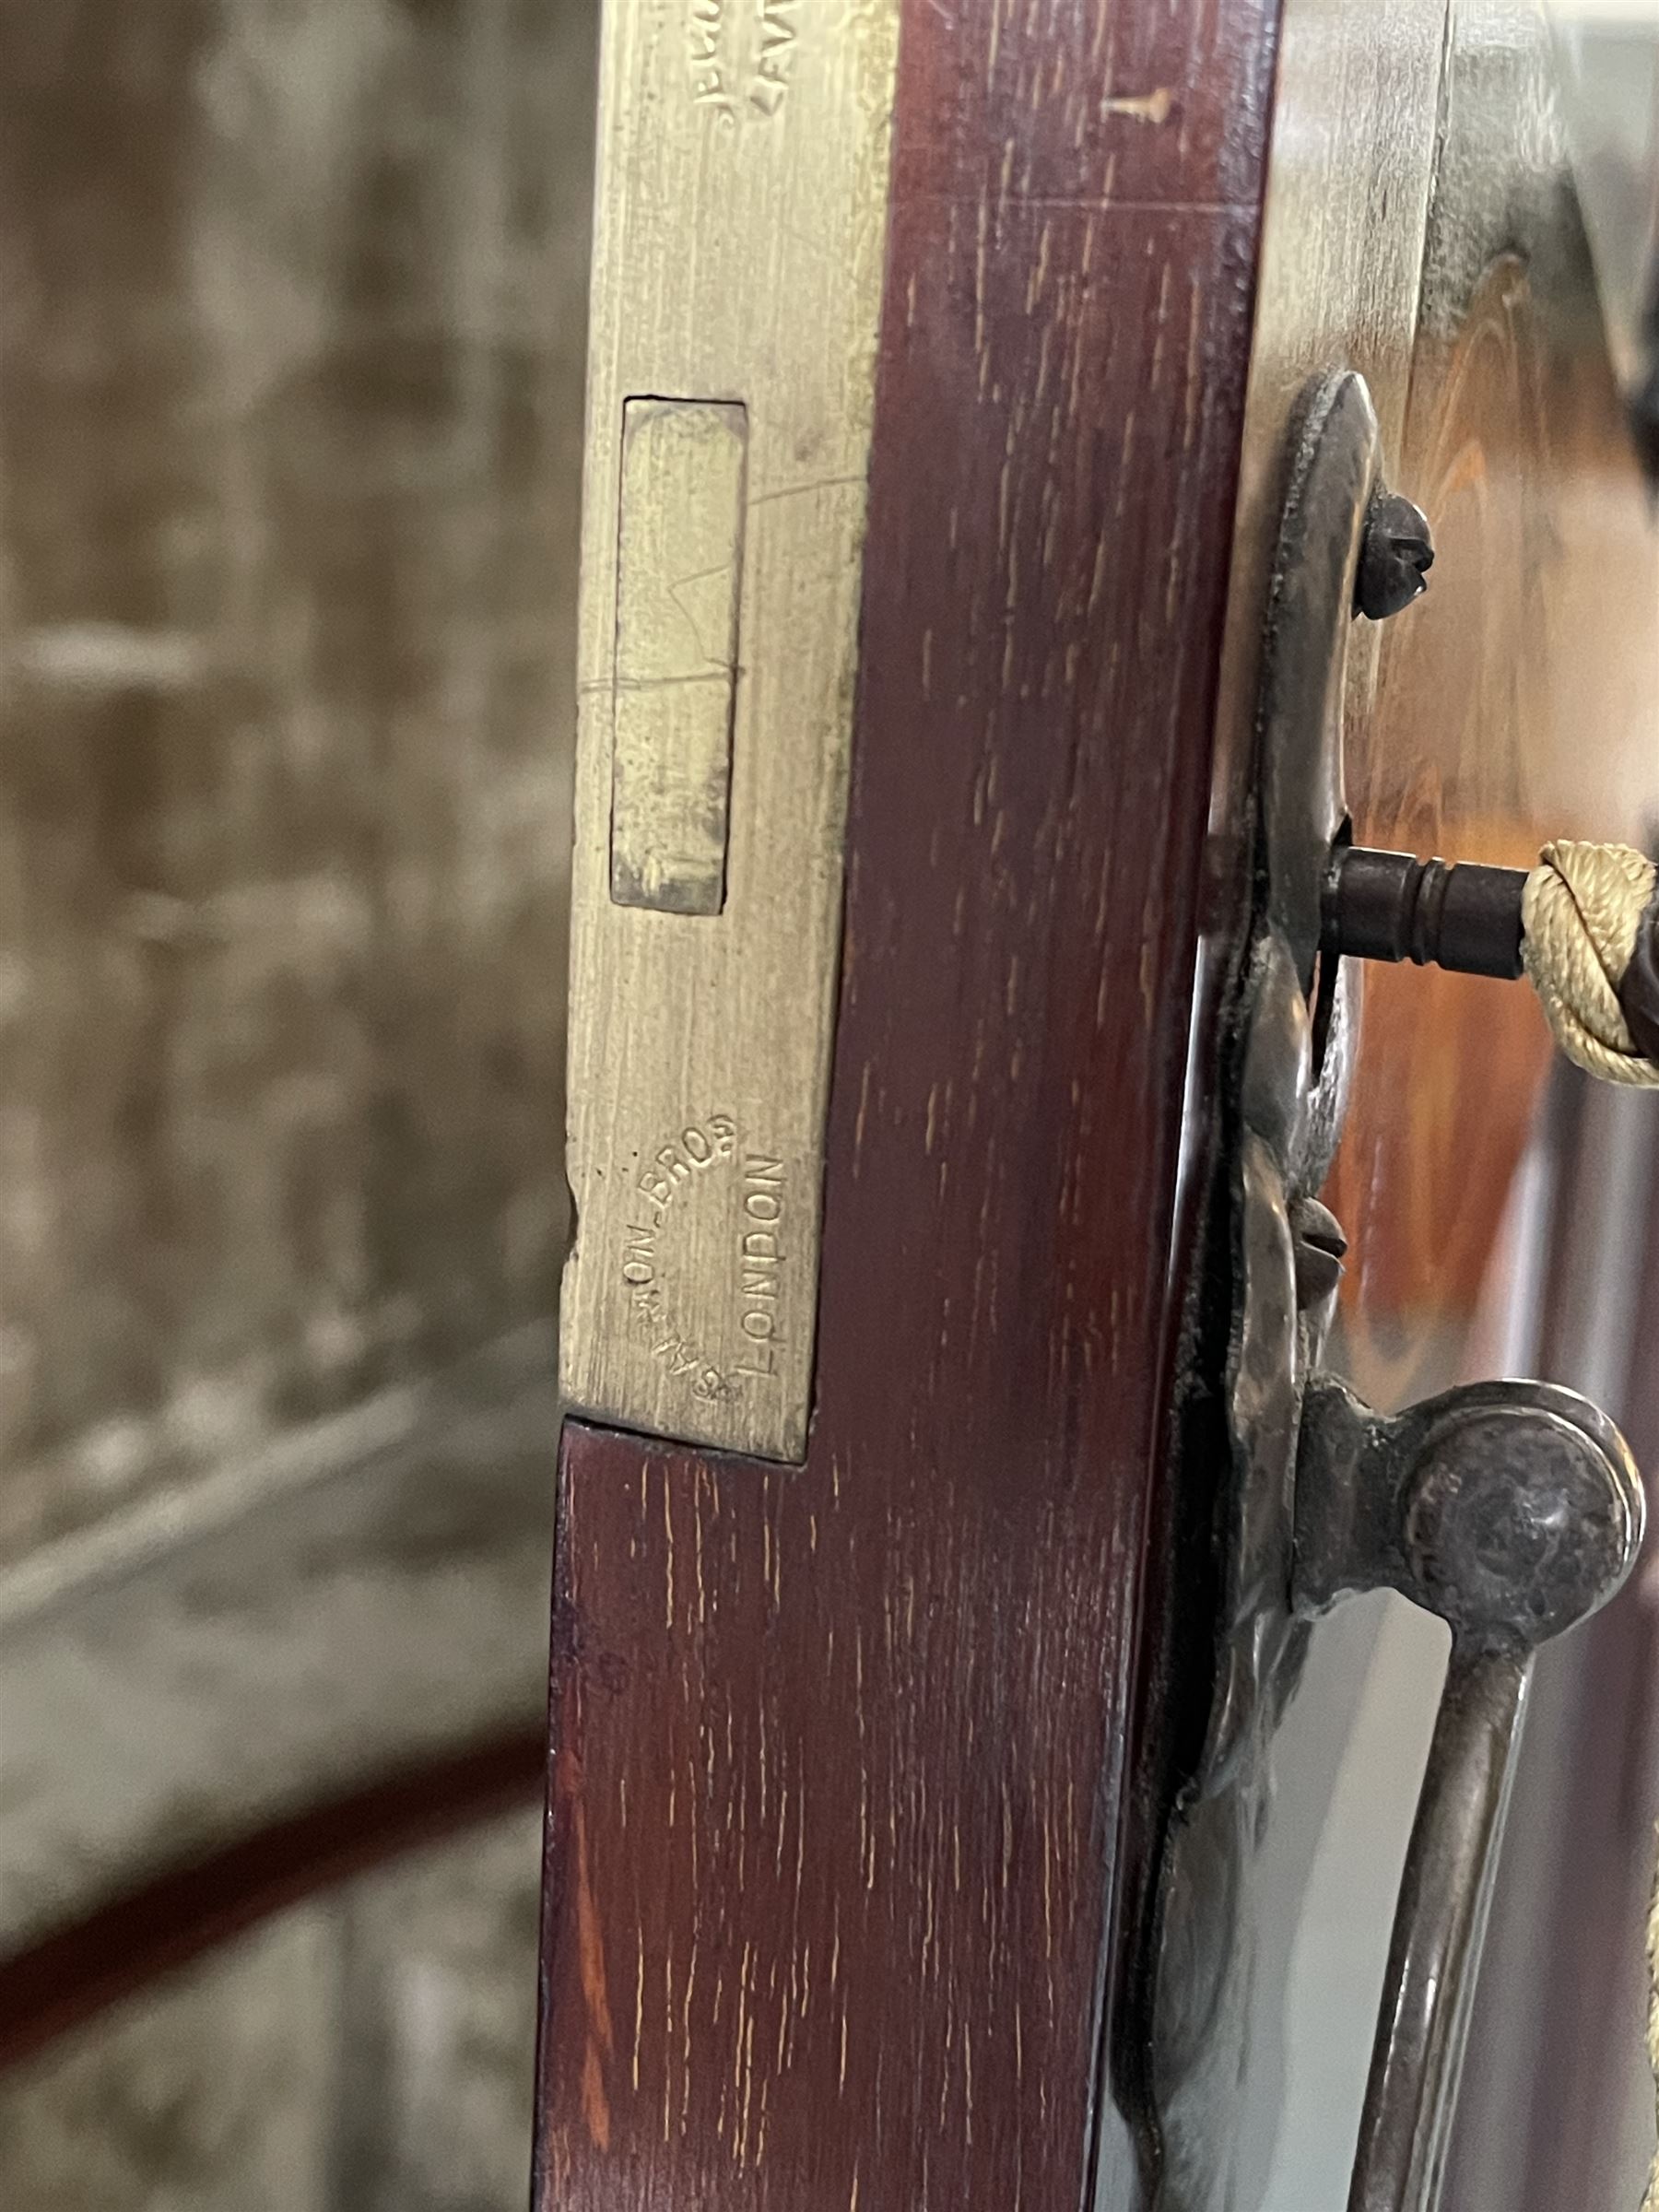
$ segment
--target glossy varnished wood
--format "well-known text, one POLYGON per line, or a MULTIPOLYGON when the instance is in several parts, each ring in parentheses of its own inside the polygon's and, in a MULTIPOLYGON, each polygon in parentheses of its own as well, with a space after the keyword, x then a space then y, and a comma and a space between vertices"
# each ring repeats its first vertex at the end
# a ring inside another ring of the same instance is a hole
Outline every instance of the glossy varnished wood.
MULTIPOLYGON (((1349 703, 1347 790, 1359 838, 1372 843, 1528 865, 1550 834, 1645 838, 1655 795, 1653 702, 1659 699, 1659 550, 1614 388, 1553 101, 1553 65, 1542 8, 1495 0, 1437 6, 1435 156, 1382 413, 1392 476, 1431 516, 1439 553, 1426 599, 1385 629, 1349 703)), ((1539 1134, 1555 1056, 1530 991, 1426 971, 1368 969, 1351 1115, 1326 1194, 1350 1242, 1335 1358, 1375 1403, 1394 1407, 1462 1378, 1520 1371, 1576 1383, 1626 1418, 1614 1373, 1564 1359, 1547 1327, 1539 1344, 1527 1316, 1556 1301, 1568 1249, 1537 1230, 1550 1176, 1539 1134)), ((1315 1779, 1293 1748, 1281 1769, 1268 1860, 1287 1919, 1315 1877, 1297 1967, 1304 2008, 1288 2018, 1290 2111, 1265 2202, 1342 2202, 1394 1894, 1415 1791, 1410 1715, 1426 1735, 1441 1684, 1436 1641, 1407 1647, 1397 1618, 1370 1680, 1342 1624, 1317 1632, 1290 1735, 1333 1747, 1315 1779), (1358 1704, 1361 1715, 1340 1781, 1334 1769, 1358 1704)), ((1560 1873, 1574 1893, 1622 1812, 1575 1824, 1575 1780, 1541 1775, 1555 1673, 1624 1638, 1630 1594, 1542 1659, 1494 1919, 1493 1964, 1476 2019, 1459 2160, 1446 2197, 1463 2212, 1614 2203, 1620 2194, 1582 2154, 1607 2105, 1559 2065, 1531 2072, 1540 2020, 1606 2018, 1608 1976, 1576 1955, 1550 1994, 1542 1992, 1545 1924, 1583 1924, 1536 1886, 1536 1865, 1565 1820, 1577 1835, 1560 1873)), ((1265 1974, 1242 2111, 1259 2136, 1274 2134, 1285 2007, 1265 1974)), ((1406 14, 1294 3, 1285 29, 1286 79, 1310 13, 1399 66, 1406 14)), ((1377 169, 1379 220, 1403 182, 1398 161, 1377 169)), ((1587 1697, 1606 1716, 1618 1701, 1610 1680, 1587 1697)), ((1623 1222, 1598 1264, 1619 1265, 1623 1222)), ((1636 2037, 1640 2006, 1627 2001, 1622 2034, 1636 2037)), ((1294 1931, 1281 1924, 1268 1948, 1287 1954, 1294 1931)), ((1279 146, 1291 142, 1280 84, 1279 146)))
MULTIPOLYGON (((1652 846, 1659 807, 1659 535, 1622 420, 1586 258, 1550 133, 1516 134, 1516 116, 1547 112, 1552 64, 1540 29, 1491 0, 1457 0, 1448 62, 1447 184, 1430 233, 1407 452, 1443 548, 1429 618, 1384 674, 1363 773, 1367 835, 1525 861, 1544 834, 1617 836, 1652 846)), ((1659 1214, 1654 1214, 1653 1100, 1607 1095, 1559 1074, 1546 1110, 1552 1055, 1531 994, 1484 994, 1465 982, 1412 997, 1389 975, 1371 996, 1371 1076, 1342 1167, 1375 1263, 1352 1294, 1352 1357, 1377 1388, 1397 1394, 1459 1358, 1482 1281, 1491 1282, 1500 1219, 1529 1154, 1553 1219, 1533 1294, 1539 1317, 1529 1368, 1586 1390, 1621 1420, 1652 1485, 1658 1432, 1653 1350, 1659 1311, 1659 1214)), ((1653 1837, 1653 1581, 1650 1564, 1603 1614, 1541 1656, 1476 2012, 1447 2198, 1472 2212, 1537 2212, 1639 2201, 1653 2138, 1641 1950, 1653 1837)))
MULTIPOLYGON (((1349 795, 1359 837, 1381 845, 1531 865, 1550 835, 1649 839, 1659 784, 1653 763, 1653 700, 1659 696, 1659 547, 1612 375, 1587 256, 1554 132, 1517 133, 1516 114, 1549 114, 1552 66, 1541 18, 1526 22, 1496 0, 1457 0, 1450 14, 1441 171, 1427 232, 1411 385, 1397 463, 1402 483, 1431 515, 1439 551, 1430 594, 1385 636, 1373 712, 1354 720, 1349 741, 1349 795)), ((1331 1193, 1359 1256, 1345 1295, 1348 1356, 1358 1382, 1380 1402, 1398 1404, 1454 1380, 1555 1055, 1534 994, 1432 971, 1380 969, 1370 974, 1354 1109, 1331 1193)))
MULTIPOLYGON (((1338 0, 1285 0, 1280 20, 1274 119, 1221 662, 1188 1145, 1178 1253, 1197 1240, 1194 1223, 1225 1166, 1215 1070, 1223 1058, 1252 879, 1262 630, 1280 522, 1291 422, 1312 381, 1346 369, 1364 376, 1377 415, 1384 468, 1394 478, 1411 377, 1425 229, 1433 186, 1448 0, 1406 0, 1383 12, 1338 0)), ((1292 1938, 1277 1900, 1300 1891, 1306 1863, 1288 1872, 1282 1834, 1265 1857, 1248 1815, 1234 1830, 1236 1864, 1214 1868, 1200 1907, 1186 1918, 1194 1941, 1162 1956, 1162 1911, 1157 1893, 1165 1826, 1198 1764, 1214 1694, 1215 1538, 1230 1475, 1228 1442, 1212 1413, 1231 1322, 1223 1293, 1207 1313, 1198 1301, 1178 1386, 1192 1419, 1147 1537, 1147 1618, 1135 1751, 1137 1773, 1125 1862, 1129 1947, 1118 1963, 1132 1990, 1111 2055, 1124 2102, 1152 2111, 1162 2136, 1164 2199, 1182 2208, 1250 2202, 1280 2098, 1284 1971, 1292 1938), (1164 2017, 1203 2021, 1203 2030, 1152 2052, 1146 2018, 1156 1983, 1164 2017), (1229 1989, 1253 1990, 1247 2031, 1232 2029, 1229 1989)), ((1350 724, 1362 726, 1376 679, 1378 632, 1356 623, 1347 647, 1350 724)), ((1293 1825, 1293 1850, 1311 1850, 1325 1799, 1293 1825)), ((1208 1256, 1218 1272, 1230 1264, 1223 1232, 1208 1256)))
POLYGON ((915 0, 904 26, 852 797, 844 966, 832 1089, 816 1429, 803 1470, 707 1458, 575 1425, 566 1432, 556 1600, 553 1759, 538 2179, 547 2207, 1077 2205, 1101 2142, 1109 2203, 1134 2202, 1134 2178, 1095 2097, 1147 1516, 1168 1385, 1170 1222, 1272 60, 1272 8, 1232 5, 1016 15, 988 0, 948 12, 915 0))

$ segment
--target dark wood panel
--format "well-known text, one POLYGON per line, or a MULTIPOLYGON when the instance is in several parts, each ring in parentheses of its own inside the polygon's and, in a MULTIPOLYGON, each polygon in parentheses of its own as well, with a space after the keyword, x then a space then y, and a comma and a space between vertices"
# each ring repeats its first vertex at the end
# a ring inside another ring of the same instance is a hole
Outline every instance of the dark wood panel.
POLYGON ((948 11, 919 0, 906 9, 851 821, 844 969, 832 1100, 817 1425, 804 1470, 747 1465, 571 1425, 564 1452, 553 1685, 555 1724, 538 2179, 544 2205, 900 2207, 1078 2204, 1103 2140, 1109 2204, 1135 2201, 1122 2135, 1095 2104, 1147 1523, 1169 1380, 1171 1228, 1218 654, 1247 359, 1275 9, 1263 4, 1011 13, 989 0, 948 11))
MULTIPOLYGON (((1432 517, 1438 557, 1425 600, 1381 633, 1378 679, 1350 702, 1347 792, 1362 841, 1429 853, 1529 865, 1548 836, 1643 838, 1656 789, 1653 704, 1659 695, 1659 548, 1620 408, 1555 109, 1553 61, 1543 11, 1498 0, 1454 0, 1446 12, 1438 151, 1412 328, 1409 395, 1389 440, 1394 478, 1432 517)), ((1609 1333, 1593 1325, 1595 1359, 1580 1359, 1559 1327, 1563 1303, 1585 1323, 1587 1286, 1628 1252, 1630 1182, 1619 1201, 1604 1178, 1630 1171, 1601 1121, 1563 1186, 1561 1149, 1538 1135, 1563 1068, 1531 991, 1408 968, 1369 968, 1350 1117, 1327 1194, 1351 1241, 1335 1355, 1368 1397, 1388 1406, 1505 1368, 1576 1383, 1626 1418, 1609 1333)), ((1645 1692, 1633 1674, 1640 1599, 1630 1594, 1541 1657, 1495 1903, 1446 2201, 1462 2212, 1555 2212, 1639 2198, 1608 2116, 1641 2069, 1640 1928, 1646 1812, 1608 1799, 1615 1767, 1642 1758, 1630 1724, 1645 1692), (1576 1771, 1547 1748, 1564 1711, 1559 1685, 1583 1668, 1587 1726, 1576 1771), (1623 1916, 1625 1972, 1616 1978, 1606 1915, 1623 1916), (1618 1882, 1608 1879, 1609 1847, 1630 1853, 1618 1882)), ((1378 1815, 1416 1721, 1424 1739, 1440 1683, 1433 1646, 1391 1630, 1374 1669, 1341 1627, 1315 1641, 1296 1722, 1301 1746, 1347 1744, 1344 1777, 1313 1782, 1292 1747, 1268 1849, 1282 1894, 1314 1874, 1288 2022, 1290 2117, 1269 2201, 1342 2202, 1415 1774, 1400 1781, 1392 1821, 1378 1815)), ((1245 2096, 1268 2102, 1277 2092, 1270 2051, 1245 2096)))

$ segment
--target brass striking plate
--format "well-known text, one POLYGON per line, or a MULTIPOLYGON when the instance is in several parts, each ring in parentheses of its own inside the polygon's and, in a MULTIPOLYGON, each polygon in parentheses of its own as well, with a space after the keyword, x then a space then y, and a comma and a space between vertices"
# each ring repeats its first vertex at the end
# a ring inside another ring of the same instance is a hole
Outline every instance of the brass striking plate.
POLYGON ((581 626, 581 703, 573 896, 569 1157, 578 1230, 563 1290, 562 1382, 575 1408, 666 1436, 783 1459, 804 1455, 810 1406, 826 1103, 838 951, 846 789, 885 227, 899 0, 823 8, 806 0, 612 0, 604 28, 581 626))

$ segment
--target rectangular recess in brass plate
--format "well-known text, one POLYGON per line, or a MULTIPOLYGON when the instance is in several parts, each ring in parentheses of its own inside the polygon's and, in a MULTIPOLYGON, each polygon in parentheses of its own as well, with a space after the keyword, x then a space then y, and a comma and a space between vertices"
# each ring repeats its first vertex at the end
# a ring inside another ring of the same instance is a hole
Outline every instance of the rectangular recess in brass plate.
POLYGON ((562 1293, 561 1382, 573 1408, 648 1433, 785 1461, 804 1456, 811 1406, 828 1084, 837 978, 848 769, 884 255, 899 0, 811 9, 779 0, 609 0, 604 11, 580 637, 581 710, 572 905, 569 1159, 578 1228, 562 1293))
POLYGON ((725 403, 637 398, 625 406, 619 509, 611 838, 611 898, 620 904, 696 915, 718 915, 724 902, 730 796, 732 714, 736 677, 747 422, 744 407, 725 403))

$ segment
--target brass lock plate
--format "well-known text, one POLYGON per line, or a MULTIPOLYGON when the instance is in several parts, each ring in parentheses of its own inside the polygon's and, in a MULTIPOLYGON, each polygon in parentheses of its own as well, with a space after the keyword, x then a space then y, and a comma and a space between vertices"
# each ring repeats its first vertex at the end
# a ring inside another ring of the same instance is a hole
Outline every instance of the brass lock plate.
POLYGON ((803 1457, 810 1413, 828 1081, 838 965, 845 809, 888 196, 898 0, 827 12, 793 0, 614 0, 605 18, 583 528, 568 1154, 578 1230, 564 1284, 560 1380, 571 1406, 624 1426, 773 1459, 803 1457))

